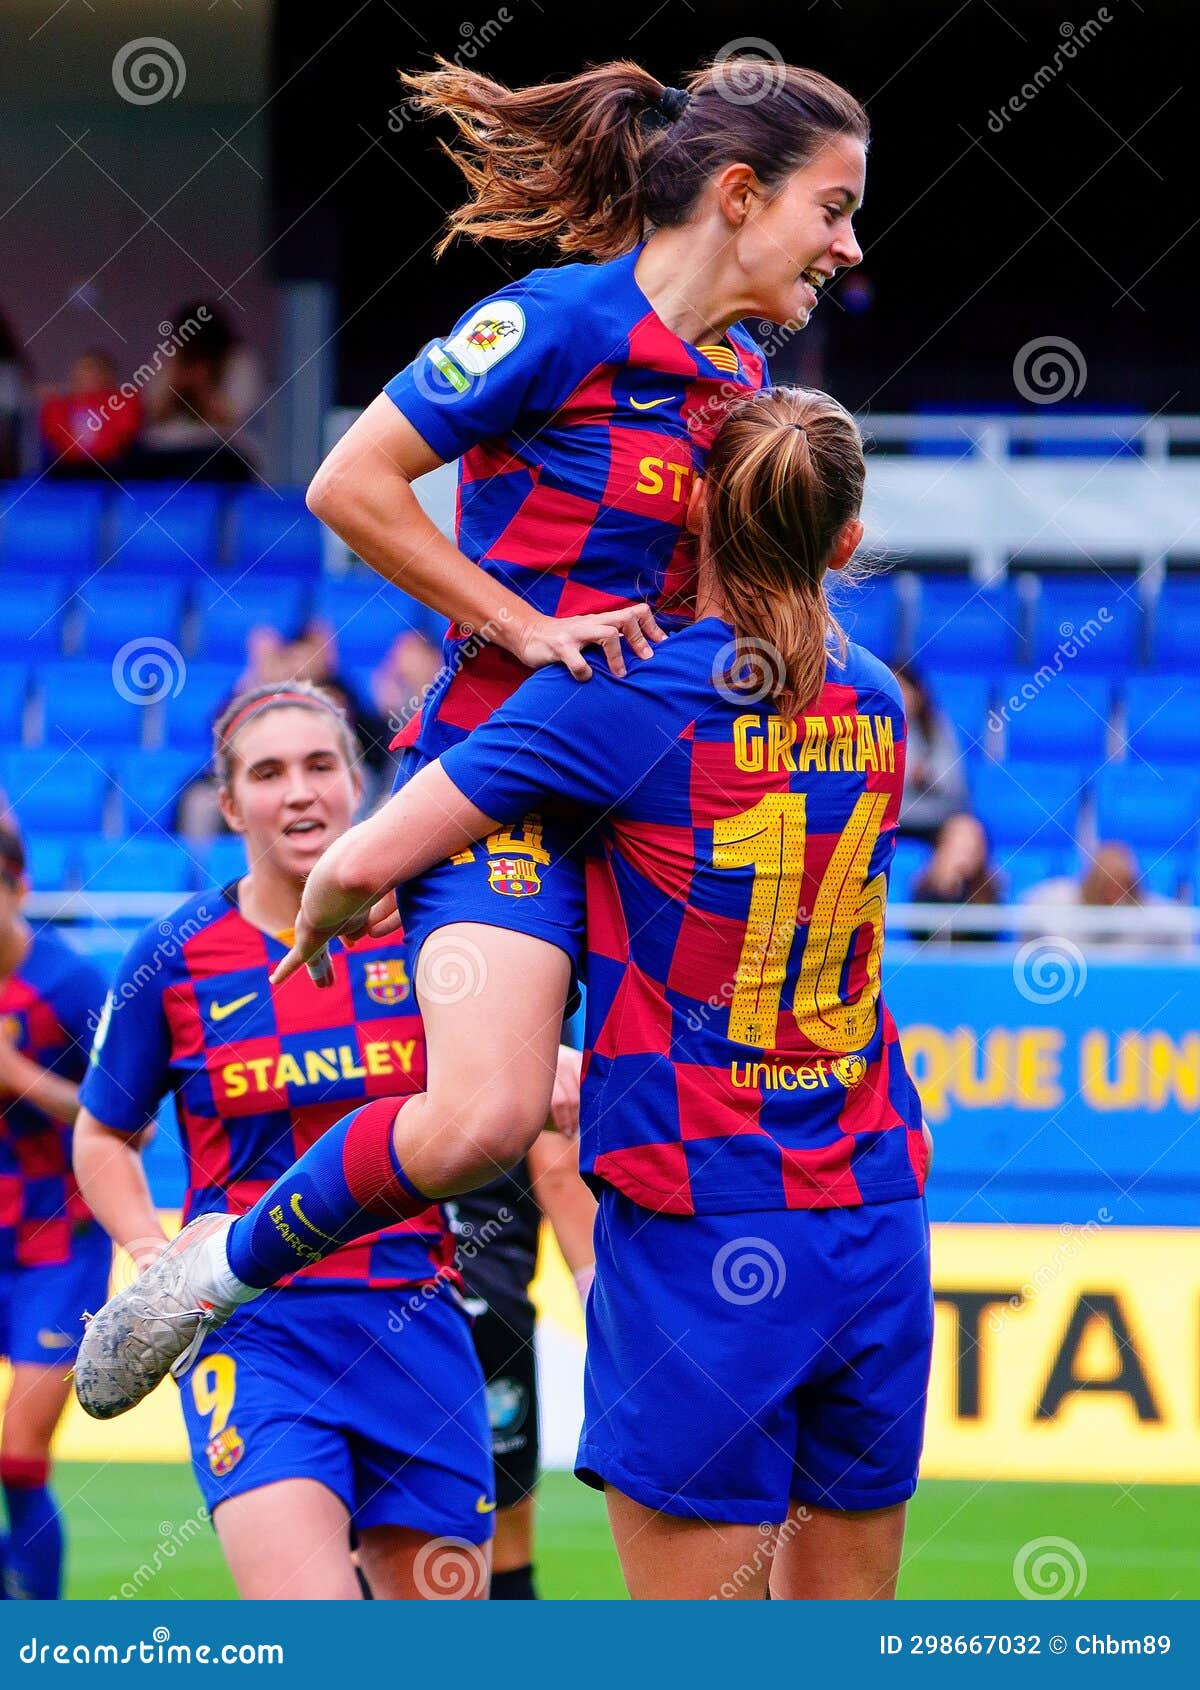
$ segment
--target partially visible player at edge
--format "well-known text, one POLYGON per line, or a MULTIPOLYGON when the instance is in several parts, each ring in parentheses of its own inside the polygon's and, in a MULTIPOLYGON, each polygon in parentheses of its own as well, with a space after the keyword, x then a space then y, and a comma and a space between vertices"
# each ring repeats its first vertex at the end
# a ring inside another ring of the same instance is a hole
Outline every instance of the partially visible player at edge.
POLYGON ((71 1172, 71 1129, 89 1048, 105 995, 102 975, 47 928, 32 928, 21 912, 27 888, 24 848, 15 830, 0 825, 0 1352, 13 1366, 0 1439, 0 1480, 7 1511, 7 1536, 0 1532, 0 1592, 10 1598, 56 1599, 62 1594, 63 1530, 49 1482, 51 1440, 70 1392, 70 1370, 82 1331, 82 1310, 99 1306, 107 1296, 111 1259, 109 1239, 88 1211, 71 1172))
MULTIPOLYGON (((200 1230, 250 1206, 291 1161, 355 1106, 419 1091, 425 1079, 424 1044, 402 932, 335 953, 331 989, 321 991, 305 976, 273 990, 269 972, 287 952, 305 878, 323 850, 348 829, 362 793, 357 742, 333 698, 305 682, 254 689, 234 699, 214 727, 214 759, 224 817, 245 842, 249 871, 229 886, 207 888, 146 929, 122 963, 82 1090, 75 1140, 75 1167, 90 1204, 139 1271, 160 1256, 167 1243, 141 1164, 145 1132, 165 1094, 173 1094, 188 1169, 184 1219, 200 1230)), ((350 1549, 350 1526, 374 1596, 486 1595, 495 1501, 482 1377, 452 1267, 454 1247, 443 1211, 432 1206, 300 1269, 252 1320, 235 1320, 197 1345, 180 1391, 194 1470, 235 1584, 243 1598, 354 1599, 360 1593, 350 1549), (450 1536, 474 1565, 449 1589, 438 1576, 437 1544, 450 1536)), ((275 1224, 300 1226, 288 1210, 275 1224)))

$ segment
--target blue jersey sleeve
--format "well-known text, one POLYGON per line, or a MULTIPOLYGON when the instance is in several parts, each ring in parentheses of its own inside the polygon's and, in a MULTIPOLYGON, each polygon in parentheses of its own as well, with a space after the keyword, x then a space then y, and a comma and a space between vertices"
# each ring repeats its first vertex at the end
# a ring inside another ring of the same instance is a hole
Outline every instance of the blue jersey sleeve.
POLYGON ((444 339, 434 340, 383 389, 442 460, 455 460, 471 446, 507 433, 520 417, 551 412, 578 380, 580 352, 568 330, 572 291, 560 271, 542 270, 506 285, 467 312, 444 339))
POLYGON ((440 764, 458 789, 492 819, 503 820, 522 815, 548 796, 562 797, 601 812, 617 809, 666 755, 695 713, 669 684, 667 647, 659 646, 654 657, 643 661, 624 648, 629 674, 618 679, 596 658, 591 680, 579 683, 559 664, 537 671, 483 724, 441 755, 440 764))
POLYGON ((80 956, 73 955, 69 969, 60 982, 54 998, 54 1010, 60 1022, 72 1040, 76 1062, 71 1064, 79 1075, 84 1071, 93 1040, 101 1022, 105 1003, 105 983, 102 975, 94 965, 80 956))
POLYGON ((119 1132, 140 1132, 153 1117, 167 1088, 171 1046, 170 1033, 163 1007, 162 992, 166 979, 161 952, 164 937, 158 924, 152 924, 134 941, 120 966, 107 997, 91 1048, 91 1059, 81 1087, 80 1104, 105 1125, 119 1132))

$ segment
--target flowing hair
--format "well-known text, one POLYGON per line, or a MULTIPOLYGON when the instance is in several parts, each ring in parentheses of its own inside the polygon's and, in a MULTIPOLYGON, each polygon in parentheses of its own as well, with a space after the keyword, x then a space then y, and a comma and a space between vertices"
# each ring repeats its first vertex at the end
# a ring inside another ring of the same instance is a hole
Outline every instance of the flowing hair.
POLYGON ((686 220, 711 175, 732 161, 750 165, 765 188, 774 190, 833 136, 848 135, 868 145, 870 124, 862 107, 845 89, 815 71, 748 56, 712 61, 685 78, 683 91, 670 89, 632 60, 593 65, 571 78, 515 89, 435 55, 435 70, 399 73, 409 108, 423 116, 448 116, 456 128, 455 144, 438 142, 463 175, 470 191, 469 199, 450 213, 437 256, 457 237, 538 243, 552 241, 561 253, 603 261, 623 255, 645 238, 647 227, 677 227, 686 220))
POLYGON ((814 701, 824 685, 830 652, 844 664, 848 642, 826 596, 825 575, 840 529, 859 515, 866 478, 860 431, 851 415, 827 393, 781 386, 756 393, 731 406, 713 442, 707 465, 701 555, 712 567, 737 637, 735 658, 722 684, 772 699, 782 716, 792 719, 814 701))

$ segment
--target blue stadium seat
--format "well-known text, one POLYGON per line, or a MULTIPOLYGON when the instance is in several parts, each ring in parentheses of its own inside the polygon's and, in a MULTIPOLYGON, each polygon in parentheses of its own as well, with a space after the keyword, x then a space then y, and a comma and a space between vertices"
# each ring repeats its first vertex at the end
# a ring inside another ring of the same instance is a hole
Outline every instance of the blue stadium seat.
MULTIPOLYGON (((182 581, 142 576, 110 575, 106 570, 83 585, 76 601, 83 609, 83 636, 80 652, 92 656, 111 656, 133 641, 138 650, 151 651, 155 642, 165 641, 175 648, 175 654, 165 653, 165 661, 177 674, 182 662, 179 652, 185 588, 182 581)), ((152 675, 147 680, 153 688, 158 680, 152 675)))
POLYGON ((113 665, 108 661, 63 660, 40 666, 39 674, 43 695, 44 731, 43 740, 48 749, 61 748, 65 742, 78 743, 94 755, 107 746, 141 744, 149 706, 136 700, 125 683, 121 691, 121 672, 114 678, 113 665))
POLYGON ((195 871, 191 857, 175 838, 160 835, 128 838, 117 841, 87 840, 81 847, 81 888, 88 892, 186 892, 194 883, 195 871))
POLYGON ((1002 680, 999 708, 1004 717, 1006 758, 1056 762, 1064 759, 1098 765, 1106 755, 1109 717, 1111 713, 1111 685, 1106 677, 1060 673, 1041 686, 1027 671, 1010 671, 1002 680))
POLYGON ((373 667, 381 661, 398 635, 415 630, 422 631, 428 615, 409 597, 375 577, 357 575, 353 580, 323 581, 318 589, 314 603, 314 615, 332 629, 339 667, 373 667))
POLYGON ((1015 902, 1022 899, 1036 886, 1045 881, 1074 875, 1077 871, 1078 853, 1072 845, 1026 848, 1015 847, 1010 854, 1002 851, 997 853, 999 865, 1006 879, 1008 897, 1015 902))
POLYGON ((989 708, 992 688, 989 680, 982 675, 951 674, 925 675, 924 679, 936 710, 945 715, 952 723, 964 751, 975 752, 985 749, 988 732, 989 708))
POLYGON ((63 576, 38 574, 36 579, 14 579, 6 569, 0 576, 0 590, 2 594, 4 631, 7 640, 30 656, 55 656, 62 651, 62 610, 68 594, 68 584, 63 576))
POLYGON ((260 574, 281 575, 291 578, 316 576, 322 565, 322 527, 306 508, 303 490, 250 488, 234 493, 232 503, 232 569, 238 576, 250 569, 260 574))
POLYGON ((101 829, 109 785, 105 768, 83 753, 50 749, 9 751, 0 756, 0 784, 24 831, 30 834, 97 834, 101 829))
POLYGON ((0 664, 0 741, 14 745, 21 743, 23 733, 23 718, 28 690, 29 677, 27 664, 4 662, 0 664))
POLYGON ((1174 856, 1182 855, 1194 845, 1200 809, 1200 777, 1171 767, 1162 772, 1142 763, 1111 764, 1100 772, 1095 784, 1097 834, 1101 840, 1123 840, 1141 854, 1146 849, 1174 856))
POLYGON ((257 626, 273 627, 290 639, 300 630, 307 594, 303 582, 265 579, 247 573, 237 579, 202 582, 196 594, 201 626, 196 652, 205 660, 245 660, 247 635, 257 626))
POLYGON ((877 580, 869 581, 859 588, 847 588, 834 605, 835 613, 849 638, 889 664, 900 656, 904 648, 903 631, 903 606, 893 577, 885 576, 877 580))
POLYGON ((239 879, 246 873, 247 867, 245 848, 242 838, 224 833, 214 838, 202 854, 204 882, 223 886, 239 879))
POLYGON ((910 658, 917 669, 966 670, 976 673, 1012 666, 1022 658, 1024 611, 1014 587, 1009 582, 983 589, 967 578, 923 582, 910 658))
POLYGON ((1142 610, 1135 583, 1098 575, 1086 584, 1043 581, 1034 614, 1031 661, 1034 670, 1048 664, 1077 674, 1081 671, 1119 673, 1141 664, 1143 641, 1142 610))
POLYGON ((211 573, 218 567, 221 495, 217 487, 151 483, 125 483, 116 496, 116 533, 113 553, 108 567, 127 571, 150 570, 189 577, 199 573, 211 573))
POLYGON ((98 565, 104 492, 100 487, 84 485, 41 485, 27 491, 14 491, 4 500, 1 555, 7 575, 23 572, 36 577, 48 572, 63 572, 75 577, 90 573, 98 565))
POLYGON ((1200 580, 1174 581, 1168 579, 1159 595, 1153 617, 1154 630, 1153 641, 1155 666, 1163 670, 1194 671, 1200 646, 1200 580))
POLYGON ((1002 765, 979 759, 970 766, 968 774, 975 809, 999 855, 1007 855, 1006 847, 1071 848, 1075 839, 1081 793, 1086 782, 1086 770, 1047 763, 1011 761, 1002 765))
POLYGON ((184 684, 178 696, 163 701, 168 743, 173 747, 194 747, 203 758, 211 751, 211 729, 213 721, 226 701, 231 697, 239 675, 237 664, 197 661, 188 664, 184 684))
POLYGON ((26 855, 27 875, 34 890, 62 890, 74 884, 78 877, 77 841, 69 836, 41 835, 32 838, 26 835, 24 840, 26 855))
POLYGON ((205 771, 206 759, 199 751, 174 750, 170 751, 132 751, 109 758, 113 780, 121 795, 121 809, 125 831, 132 834, 148 826, 172 831, 178 799, 188 785, 205 771))
POLYGON ((1129 757, 1152 764, 1185 762, 1200 766, 1200 680, 1193 674, 1161 674, 1131 677, 1125 688, 1126 710, 1125 735, 1129 757))
POLYGON ((897 842, 890 873, 889 888, 889 898, 899 903, 910 899, 913 882, 926 865, 932 855, 932 846, 925 842, 901 837, 897 842))

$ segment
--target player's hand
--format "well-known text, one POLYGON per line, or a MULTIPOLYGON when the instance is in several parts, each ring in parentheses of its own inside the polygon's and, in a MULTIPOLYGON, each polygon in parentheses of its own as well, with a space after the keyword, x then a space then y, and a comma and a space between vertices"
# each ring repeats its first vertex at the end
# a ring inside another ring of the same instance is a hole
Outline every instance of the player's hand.
POLYGON ((326 988, 334 983, 333 969, 328 947, 331 939, 340 935, 348 945, 367 932, 371 909, 338 888, 326 859, 321 859, 308 876, 296 922, 292 947, 270 976, 273 986, 282 983, 304 965, 316 985, 326 988))
POLYGON ((515 644, 515 654, 529 667, 535 669, 554 663, 562 663, 577 680, 589 680, 593 671, 583 654, 584 647, 599 646, 613 674, 621 677, 627 672, 621 649, 622 639, 640 659, 652 656, 653 646, 668 638, 648 605, 642 603, 591 614, 558 618, 544 616, 515 644))
POLYGON ((395 890, 393 889, 371 907, 365 932, 368 936, 374 938, 381 938, 398 931, 403 924, 397 906, 395 890))
POLYGON ((579 1113, 581 1082, 582 1052, 560 1044, 549 1116, 547 1125, 570 1139, 577 1137, 579 1130, 579 1113))

